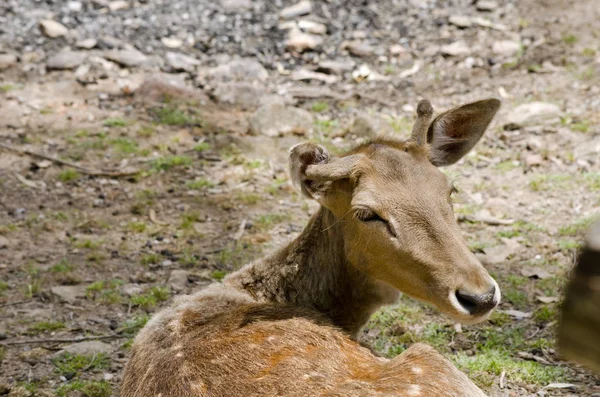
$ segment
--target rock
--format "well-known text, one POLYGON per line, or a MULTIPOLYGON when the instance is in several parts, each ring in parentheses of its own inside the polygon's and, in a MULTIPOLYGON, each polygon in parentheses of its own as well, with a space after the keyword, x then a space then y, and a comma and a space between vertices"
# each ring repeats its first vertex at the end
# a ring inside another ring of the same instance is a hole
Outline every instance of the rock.
POLYGON ((352 124, 347 132, 352 135, 358 138, 372 138, 380 135, 391 134, 394 132, 389 122, 382 117, 376 115, 360 114, 355 116, 352 124))
POLYGON ((554 303, 559 301, 560 300, 558 297, 552 296, 537 296, 536 299, 541 302, 544 303, 548 304, 549 303, 554 303))
POLYGON ((526 166, 527 167, 540 166, 543 162, 543 157, 539 154, 529 154, 525 156, 524 162, 526 166))
POLYGON ((5 249, 9 247, 10 245, 10 240, 4 236, 2 235, 0 235, 0 249, 5 249))
POLYGON ((84 52, 68 51, 64 51, 56 54, 48 58, 46 65, 47 69, 52 70, 60 70, 73 69, 77 67, 83 63, 87 56, 84 52))
POLYGON ((449 17, 449 23, 456 26, 460 28, 467 28, 472 26, 472 22, 470 17, 463 15, 453 15, 449 17))
POLYGON ((51 38, 55 38, 59 37, 64 36, 68 33, 68 28, 58 22, 51 20, 41 20, 40 23, 42 33, 51 38))
POLYGON ((408 52, 406 48, 403 46, 399 44, 395 44, 390 47, 389 51, 391 55, 397 55, 404 54, 408 52))
POLYGON ((322 35, 326 34, 327 33, 327 29, 326 25, 308 20, 301 20, 299 21, 298 22, 298 26, 302 31, 313 34, 322 35))
POLYGON ((7 395, 11 391, 12 385, 3 380, 0 380, 0 395, 7 395))
POLYGON ((493 43, 492 48, 492 53, 505 56, 510 56, 518 53, 521 49, 521 43, 509 40, 503 40, 501 41, 497 41, 493 43))
POLYGON ((507 239, 501 239, 505 243, 500 245, 489 247, 484 248, 485 257, 482 260, 488 265, 500 264, 519 251, 521 247, 519 243, 513 240, 507 239))
POLYGON ((186 102, 193 101, 199 104, 203 104, 208 102, 208 98, 201 92, 185 85, 183 79, 177 76, 161 73, 157 73, 146 78, 135 92, 135 96, 138 101, 144 103, 154 103, 163 102, 168 99, 175 102, 182 101, 186 102))
POLYGON ((98 43, 99 42, 95 39, 94 38, 90 38, 86 39, 80 40, 75 43, 76 48, 87 49, 91 49, 95 47, 98 43))
POLYGON ((247 10, 252 8, 252 0, 222 0, 220 1, 221 7, 222 9, 227 12, 236 11, 242 11, 247 10))
POLYGON ((83 4, 79 1, 69 1, 67 4, 67 8, 71 11, 75 12, 79 12, 82 11, 83 7, 83 4))
POLYGON ((140 294, 143 292, 143 288, 138 284, 128 284, 124 285, 120 288, 122 293, 130 297, 136 295, 140 294))
POLYGON ((478 0, 476 4, 476 9, 480 11, 486 11, 488 12, 496 10, 498 8, 498 4, 496 1, 490 0, 478 0))
POLYGON ((189 283, 188 280, 191 274, 190 272, 183 270, 173 270, 170 275, 168 282, 169 285, 173 291, 180 292, 186 289, 189 283))
POLYGON ((98 45, 100 48, 107 49, 123 48, 126 44, 121 40, 117 38, 110 36, 102 36, 98 41, 98 45))
POLYGON ((171 69, 172 71, 177 72, 185 71, 186 72, 191 72, 195 70, 195 67, 201 64, 201 62, 195 58, 178 53, 170 52, 166 52, 165 57, 167 64, 171 69))
POLYGON ((469 55, 471 51, 468 45, 464 41, 460 40, 451 44, 442 46, 439 51, 444 55, 449 56, 464 56, 469 55))
POLYGON ((79 298, 85 298, 85 286, 56 286, 51 288, 51 292, 56 296, 62 301, 69 303, 73 303, 79 298))
POLYGON ((289 33, 288 39, 287 39, 285 44, 287 49, 292 51, 301 52, 314 49, 322 44, 323 40, 321 37, 311 34, 304 33, 298 29, 292 29, 289 33))
POLYGON ((32 365, 36 364, 41 361, 46 357, 51 354, 51 351, 40 347, 38 347, 22 353, 18 356, 28 363, 32 365))
POLYGON ((213 93, 214 96, 218 102, 238 106, 245 110, 248 109, 256 109, 259 105, 257 99, 264 96, 264 90, 248 82, 232 82, 230 83, 223 83, 219 84, 213 93))
POLYGON ((284 19, 290 19, 294 18, 298 16, 309 14, 312 10, 312 2, 309 0, 303 0, 298 3, 294 5, 287 7, 280 11, 280 17, 284 19))
POLYGON ((518 320, 519 320, 531 317, 532 313, 528 312, 524 312, 516 310, 503 310, 505 311, 501 311, 501 312, 506 314, 518 320))
POLYGON ((18 60, 17 56, 13 54, 0 54, 0 70, 6 69, 13 66, 17 64, 18 60))
POLYGON ((120 0, 116 0, 118 1, 112 1, 108 3, 108 7, 112 12, 117 11, 125 9, 128 9, 130 5, 128 1, 120 0))
POLYGON ((91 356, 97 354, 110 354, 113 350, 112 345, 99 341, 85 341, 66 346, 60 351, 55 355, 57 356, 61 355, 65 353, 69 353, 73 355, 78 355, 91 356))
POLYGON ((546 279, 553 276, 548 272, 548 271, 542 268, 538 267, 524 267, 521 269, 521 273, 524 277, 542 279, 546 279))
POLYGON ((324 82, 328 84, 332 84, 338 81, 339 77, 317 72, 315 72, 302 68, 303 69, 296 70, 290 75, 290 79, 297 81, 309 81, 313 80, 320 81, 324 82))
POLYGON ((267 71, 257 60, 250 58, 243 58, 239 59, 236 59, 212 69, 209 73, 210 77, 223 81, 238 81, 243 80, 247 81, 258 80, 263 80, 267 79, 269 75, 267 71))
POLYGON ((148 59, 144 54, 134 49, 122 50, 111 50, 104 53, 104 58, 110 60, 119 64, 119 65, 129 67, 138 66, 146 62, 148 59))
POLYGON ((183 41, 180 39, 176 37, 170 36, 172 37, 165 37, 161 38, 161 42, 168 48, 175 49, 175 48, 179 48, 183 45, 183 41))
POLYGON ((351 72, 354 68, 356 64, 352 61, 342 61, 328 60, 324 60, 318 63, 318 71, 328 73, 338 74, 342 74, 345 72, 351 72))
POLYGON ((354 40, 350 41, 346 41, 342 43, 341 48, 348 50, 349 53, 356 56, 363 57, 369 56, 373 54, 374 50, 372 46, 365 42, 360 40, 354 40))
POLYGON ((314 117, 311 113, 303 109, 288 106, 278 103, 272 103, 260 107, 249 119, 249 132, 256 135, 260 134, 273 137, 290 134, 307 135, 312 129, 314 117))
POLYGON ((505 129, 516 129, 529 126, 559 122, 560 120, 561 110, 557 105, 543 102, 533 102, 521 105, 515 108, 506 116, 505 129))

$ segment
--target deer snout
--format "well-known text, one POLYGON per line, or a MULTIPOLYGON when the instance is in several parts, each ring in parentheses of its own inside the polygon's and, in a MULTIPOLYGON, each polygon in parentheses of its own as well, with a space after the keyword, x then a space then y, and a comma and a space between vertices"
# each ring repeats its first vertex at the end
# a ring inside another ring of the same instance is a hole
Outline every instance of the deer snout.
POLYGON ((499 301, 499 291, 496 283, 494 282, 488 290, 488 291, 482 294, 478 293, 474 293, 467 290, 460 289, 455 292, 456 298, 460 306, 472 316, 479 316, 488 313, 498 305, 499 301))

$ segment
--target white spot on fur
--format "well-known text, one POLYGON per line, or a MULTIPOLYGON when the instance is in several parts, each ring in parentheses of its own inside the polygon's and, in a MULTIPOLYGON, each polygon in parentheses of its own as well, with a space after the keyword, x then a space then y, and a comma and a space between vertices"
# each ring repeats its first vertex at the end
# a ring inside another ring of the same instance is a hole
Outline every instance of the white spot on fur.
POLYGON ((179 358, 179 357, 183 357, 183 353, 179 352, 175 355, 175 356, 179 358))
POLYGON ((268 343, 269 342, 273 342, 277 340, 277 337, 275 336, 270 336, 266 339, 268 343))
POLYGON ((416 374, 421 374, 423 372, 421 368, 419 367, 412 367, 412 372, 414 372, 416 374))
POLYGON ((419 385, 410 385, 408 388, 407 392, 407 396, 416 397, 421 395, 421 389, 419 385))

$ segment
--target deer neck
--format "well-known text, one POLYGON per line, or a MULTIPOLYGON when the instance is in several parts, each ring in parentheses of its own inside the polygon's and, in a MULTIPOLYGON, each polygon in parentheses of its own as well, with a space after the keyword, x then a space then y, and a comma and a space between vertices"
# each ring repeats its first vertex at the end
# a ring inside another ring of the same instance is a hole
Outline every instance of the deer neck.
POLYGON ((374 279, 350 264, 345 255, 343 233, 338 222, 330 211, 322 207, 311 219, 301 235, 287 246, 271 255, 251 263, 229 277, 227 282, 250 293, 256 300, 290 304, 316 310, 328 317, 333 323, 353 336, 365 325, 372 313, 384 304, 394 303, 398 296, 398 291, 386 283, 374 279))

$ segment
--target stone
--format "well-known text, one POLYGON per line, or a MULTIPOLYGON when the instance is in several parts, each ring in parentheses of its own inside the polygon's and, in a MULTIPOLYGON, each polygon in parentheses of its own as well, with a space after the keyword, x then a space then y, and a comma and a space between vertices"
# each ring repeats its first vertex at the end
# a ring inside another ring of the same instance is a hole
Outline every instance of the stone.
POLYGON ((138 284, 125 284, 120 288, 122 293, 130 297, 132 296, 141 294, 143 292, 143 288, 138 284))
POLYGON ((492 48, 492 52, 498 55, 509 56, 513 55, 517 53, 521 50, 521 43, 515 41, 507 40, 503 40, 501 41, 497 41, 493 43, 492 48))
POLYGON ((252 0, 220 0, 220 4, 222 9, 227 12, 240 11, 248 10, 252 8, 252 0))
POLYGON ((503 310, 505 311, 501 311, 501 312, 506 314, 518 320, 519 320, 531 317, 532 313, 528 312, 524 312, 516 310, 503 310))
POLYGON ((490 0, 478 0, 476 4, 476 9, 480 11, 486 11, 488 12, 496 10, 498 8, 498 4, 496 1, 490 0))
POLYGON ((539 154, 529 154, 525 156, 524 162, 527 167, 540 166, 543 162, 543 157, 539 154))
POLYGON ((395 56, 398 55, 404 54, 408 52, 406 48, 403 46, 399 44, 394 44, 396 45, 392 45, 389 50, 390 54, 395 56))
POLYGON ((67 4, 67 8, 71 11, 75 12, 79 12, 82 11, 83 7, 83 4, 79 1, 69 1, 67 4))
POLYGON ((62 301, 69 303, 74 303, 77 299, 85 297, 85 286, 56 286, 51 288, 52 294, 58 297, 62 301))
POLYGON ((302 20, 298 21, 298 26, 302 31, 313 34, 322 35, 326 34, 327 33, 327 29, 326 25, 316 22, 308 20, 302 20))
POLYGON ((66 346, 55 355, 58 356, 67 353, 74 355, 79 355, 90 356, 105 353, 103 354, 108 354, 112 353, 113 349, 111 345, 100 341, 85 341, 66 346))
POLYGON ((346 49, 351 54, 360 57, 364 57, 372 55, 374 51, 373 47, 367 43, 361 40, 352 40, 350 41, 346 41, 342 43, 342 49, 346 49))
POLYGON ((175 48, 179 48, 183 45, 183 41, 180 39, 176 37, 171 36, 169 37, 165 37, 161 38, 161 42, 168 48, 175 49, 175 48))
POLYGON ((51 20, 40 20, 40 26, 42 31, 44 35, 51 38, 55 38, 59 37, 64 36, 68 33, 68 28, 58 22, 51 20))
POLYGON ((453 43, 447 45, 441 46, 440 51, 443 55, 450 56, 454 56, 456 57, 469 55, 471 51, 468 45, 464 41, 460 40, 453 43))
POLYGON ((304 33, 298 29, 292 29, 289 33, 288 38, 285 43, 287 49, 292 51, 301 52, 314 49, 323 43, 323 39, 320 37, 312 34, 304 33))
POLYGON ((463 15, 453 15, 449 17, 449 23, 456 26, 460 28, 467 28, 472 26, 472 22, 470 17, 463 15))
POLYGON ((123 48, 126 44, 121 40, 117 38, 110 36, 105 35, 105 36, 100 37, 98 41, 98 46, 103 49, 108 49, 123 48))
POLYGON ((165 53, 165 57, 167 64, 171 69, 172 71, 179 72, 183 71, 187 72, 191 72, 195 70, 196 66, 200 65, 202 63, 195 58, 185 55, 178 53, 170 52, 165 53))
POLYGON ((183 270, 173 270, 170 275, 168 280, 168 284, 174 292, 180 292, 184 290, 188 287, 189 282, 188 280, 191 274, 190 272, 183 270))
POLYGON ((112 12, 121 10, 126 9, 128 9, 130 5, 128 1, 120 0, 116 0, 118 1, 112 1, 108 3, 108 7, 112 12))
POLYGON ((303 109, 289 106, 279 103, 272 103, 260 107, 249 117, 249 133, 256 135, 264 135, 272 137, 281 136, 289 134, 303 135, 307 135, 312 129, 314 118, 313 114, 303 109))
POLYGON ((6 69, 13 66, 17 64, 18 60, 17 56, 13 54, 0 54, 0 70, 6 69))
POLYGON ((4 249, 9 248, 10 244, 10 240, 4 236, 2 235, 0 235, 0 249, 4 249))
POLYGON ((298 3, 294 5, 287 7, 280 11, 279 16, 284 19, 291 19, 300 16, 308 14, 312 11, 312 2, 308 0, 303 0, 298 3))
POLYGON ((47 59, 46 64, 47 69, 52 70, 62 70, 73 69, 77 67, 83 63, 87 56, 84 52, 68 51, 62 51, 52 56, 47 59))
POLYGON ((243 80, 248 81, 258 80, 262 81, 267 79, 269 75, 267 71, 257 60, 250 58, 240 58, 218 66, 210 70, 209 75, 211 77, 223 81, 239 81, 243 80))
POLYGON ((218 85, 213 93, 213 95, 218 102, 238 106, 244 110, 251 109, 255 109, 260 105, 256 98, 262 98, 264 95, 264 89, 258 87, 248 82, 230 82, 228 83, 222 83, 218 85))
POLYGON ((483 262, 488 265, 492 265, 501 264, 511 256, 515 254, 520 250, 521 246, 518 242, 508 239, 502 239, 503 244, 497 245, 492 247, 488 247, 484 248, 485 258, 483 258, 483 262))
POLYGON ((293 71, 290 76, 289 76, 291 80, 298 81, 310 81, 315 80, 324 82, 328 84, 332 84, 338 81, 340 79, 336 76, 333 76, 328 74, 316 72, 303 68, 293 71))
POLYGON ((75 43, 76 48, 87 49, 91 49, 95 47, 98 43, 99 42, 95 39, 94 38, 90 38, 86 39, 80 40, 75 43))
POLYGON ((171 75, 162 73, 158 73, 146 77, 140 86, 135 92, 136 100, 143 103, 154 103, 163 102, 167 99, 177 102, 181 101, 186 102, 193 101, 199 104, 207 103, 208 99, 201 91, 188 87, 180 76, 171 75))
POLYGON ((51 354, 51 351, 40 347, 38 347, 22 353, 18 356, 26 362, 32 365, 36 364, 44 359, 51 354))
POLYGON ((561 109, 556 105, 551 103, 539 102, 531 102, 519 106, 515 108, 506 116, 505 129, 517 129, 523 127, 538 125, 543 124, 556 123, 560 121, 561 109))
POLYGON ((352 60, 346 61, 324 60, 318 63, 318 71, 327 73, 338 74, 342 74, 345 72, 351 72, 356 65, 352 60))
POLYGON ((372 138, 380 135, 393 134, 394 132, 389 122, 382 117, 375 115, 370 115, 363 113, 355 116, 353 122, 347 132, 357 138, 372 138))
POLYGON ((148 60, 147 56, 140 52, 134 49, 122 50, 112 50, 104 52, 104 58, 117 63, 122 66, 131 67, 140 65, 144 63, 148 60))

